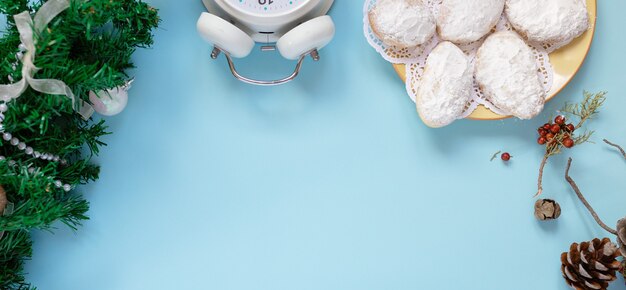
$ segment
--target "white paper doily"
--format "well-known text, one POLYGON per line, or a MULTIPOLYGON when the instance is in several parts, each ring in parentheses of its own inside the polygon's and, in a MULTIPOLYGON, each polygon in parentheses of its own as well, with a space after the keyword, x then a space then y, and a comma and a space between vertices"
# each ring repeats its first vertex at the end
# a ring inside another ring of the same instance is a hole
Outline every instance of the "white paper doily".
MULTIPOLYGON (((406 64, 406 89, 410 98, 414 101, 418 82, 422 76, 427 57, 441 40, 437 34, 428 42, 421 46, 411 49, 403 48, 399 49, 395 47, 386 45, 372 32, 369 21, 368 13, 375 5, 377 0, 366 0, 363 9, 363 27, 365 36, 369 44, 387 61, 396 64, 406 64)), ((549 60, 549 53, 572 41, 570 40, 560 43, 530 43, 526 41, 527 45, 533 50, 537 64, 539 76, 547 96, 553 84, 553 76, 554 72, 549 60)), ((497 114, 502 115, 508 114, 500 110, 483 96, 476 82, 474 82, 474 88, 471 100, 467 105, 463 115, 458 118, 464 118, 468 116, 481 104, 497 114)), ((457 45, 470 57, 473 66, 476 53, 478 49, 486 37, 482 39, 468 44, 457 45)), ((504 13, 493 31, 513 30, 504 13)), ((431 10, 436 19, 442 0, 426 0, 425 2, 431 10)))

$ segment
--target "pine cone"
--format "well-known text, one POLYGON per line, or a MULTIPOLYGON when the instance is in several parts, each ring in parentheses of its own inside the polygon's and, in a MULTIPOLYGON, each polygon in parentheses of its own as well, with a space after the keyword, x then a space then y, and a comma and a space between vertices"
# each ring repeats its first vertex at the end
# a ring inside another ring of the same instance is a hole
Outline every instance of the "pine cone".
POLYGON ((551 220, 559 218, 561 211, 560 205, 554 200, 548 199, 538 199, 535 204, 535 212, 534 214, 537 219, 543 221, 547 220, 551 220))
POLYGON ((590 242, 576 243, 572 244, 569 251, 561 254, 562 272, 567 284, 575 290, 606 290, 610 282, 615 280, 617 272, 620 268, 621 262, 615 259, 620 255, 616 245, 612 243, 610 239, 604 238, 603 240, 595 239, 590 242))
POLYGON ((617 237, 618 243, 619 248, 620 246, 621 255, 625 257, 626 259, 626 218, 619 220, 617 226, 616 231, 617 229, 617 233, 618 239, 617 237))

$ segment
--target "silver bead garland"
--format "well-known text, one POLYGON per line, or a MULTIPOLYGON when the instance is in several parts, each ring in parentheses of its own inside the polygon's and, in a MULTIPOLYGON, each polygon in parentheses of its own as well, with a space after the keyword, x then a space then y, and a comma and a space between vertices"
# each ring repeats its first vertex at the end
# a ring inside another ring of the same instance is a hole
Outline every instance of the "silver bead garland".
MULTIPOLYGON (((14 137, 11 133, 6 131, 3 122, 5 118, 4 114, 8 109, 8 105, 4 102, 0 102, 0 132, 2 135, 2 139, 26 154, 35 158, 47 161, 59 162, 62 166, 68 164, 67 160, 61 158, 60 156, 50 153, 35 151, 32 147, 21 141, 16 137, 14 137)), ((16 60, 11 67, 14 72, 16 71, 26 51, 26 46, 21 43, 18 47, 18 51, 15 56, 16 60)), ((65 184, 61 181, 48 177, 54 186, 67 192, 72 191, 73 186, 69 184, 65 184)), ((40 169, 33 167, 27 167, 27 173, 32 174, 40 169)), ((18 164, 13 160, 8 160, 8 165, 14 167, 18 164)), ((14 77, 10 75, 7 77, 12 84, 14 81, 14 77)), ((0 155, 0 161, 6 161, 6 157, 0 155)))
MULTIPOLYGON (((53 185, 57 188, 62 189, 66 192, 72 191, 73 187, 73 186, 69 184, 65 184, 61 181, 60 180, 56 180, 50 177, 48 177, 48 178, 53 185)), ((29 174, 34 174, 34 173, 39 171, 41 169, 34 167, 30 166, 26 169, 29 174)), ((18 163, 13 160, 8 160, 8 165, 12 167, 16 167, 18 163)), ((6 157, 0 155, 0 162, 5 161, 6 161, 6 157)))
POLYGON ((14 137, 11 133, 4 131, 4 126, 0 127, 0 132, 2 132, 2 139, 7 142, 11 145, 16 147, 18 150, 22 151, 26 154, 42 160, 60 162, 62 166, 67 164, 66 160, 61 158, 60 156, 49 153, 41 153, 35 150, 30 146, 25 143, 20 141, 18 138, 14 137))

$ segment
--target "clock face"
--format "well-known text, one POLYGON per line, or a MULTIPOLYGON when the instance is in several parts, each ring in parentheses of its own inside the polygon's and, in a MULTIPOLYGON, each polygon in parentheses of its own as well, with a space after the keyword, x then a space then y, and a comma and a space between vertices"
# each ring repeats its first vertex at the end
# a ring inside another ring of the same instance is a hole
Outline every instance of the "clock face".
POLYGON ((236 8, 249 13, 266 15, 281 14, 287 13, 293 11, 297 9, 310 0, 227 0, 227 2, 236 8))

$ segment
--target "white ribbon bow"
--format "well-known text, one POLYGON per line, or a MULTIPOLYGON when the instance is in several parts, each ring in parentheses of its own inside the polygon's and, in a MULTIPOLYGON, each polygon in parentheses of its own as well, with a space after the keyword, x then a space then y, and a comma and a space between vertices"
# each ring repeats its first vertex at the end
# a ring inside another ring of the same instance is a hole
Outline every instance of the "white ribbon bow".
POLYGON ((78 98, 76 98, 71 90, 64 82, 54 79, 35 79, 34 75, 39 69, 34 64, 36 50, 35 45, 34 33, 40 34, 56 16, 70 7, 70 0, 50 0, 41 6, 33 21, 28 11, 23 12, 14 16, 15 23, 20 35, 20 39, 26 48, 26 52, 21 60, 23 64, 22 71, 23 78, 18 82, 10 85, 0 85, 0 100, 7 102, 18 97, 24 93, 29 86, 36 91, 46 94, 55 95, 63 95, 71 99, 74 110, 80 114, 85 119, 89 119, 94 111, 91 105, 78 98))

